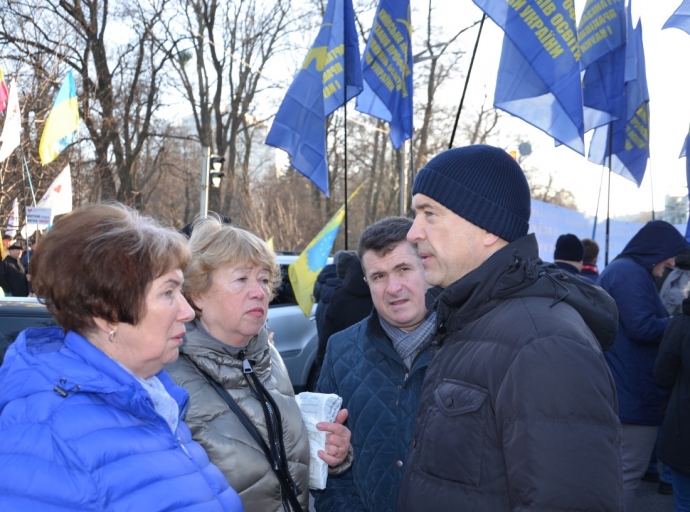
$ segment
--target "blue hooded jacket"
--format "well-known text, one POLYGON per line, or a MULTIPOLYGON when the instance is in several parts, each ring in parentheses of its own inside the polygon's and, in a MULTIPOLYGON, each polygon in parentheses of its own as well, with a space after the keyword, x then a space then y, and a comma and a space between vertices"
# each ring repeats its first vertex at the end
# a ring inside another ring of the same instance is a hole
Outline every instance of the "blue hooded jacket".
POLYGON ((653 426, 660 425, 663 419, 662 411, 668 392, 657 385, 653 376, 653 369, 661 340, 669 319, 658 292, 652 270, 658 264, 687 250, 689 245, 677 229, 666 221, 653 221, 646 224, 630 241, 619 256, 604 269, 597 282, 615 300, 619 313, 619 329, 613 348, 604 354, 614 379, 619 401, 619 416, 621 423, 653 426))
MULTIPOLYGON (((0 372, 0 510, 83 511, 187 510, 241 512, 243 508, 239 498, 218 469, 209 460, 203 448, 192 440, 190 431, 181 419, 174 435, 165 419, 156 413, 151 398, 135 378, 79 334, 70 331, 65 335, 59 327, 24 330, 8 350, 0 372)), ((156 375, 179 405, 181 418, 186 410, 188 395, 184 389, 175 385, 166 372, 156 375)))

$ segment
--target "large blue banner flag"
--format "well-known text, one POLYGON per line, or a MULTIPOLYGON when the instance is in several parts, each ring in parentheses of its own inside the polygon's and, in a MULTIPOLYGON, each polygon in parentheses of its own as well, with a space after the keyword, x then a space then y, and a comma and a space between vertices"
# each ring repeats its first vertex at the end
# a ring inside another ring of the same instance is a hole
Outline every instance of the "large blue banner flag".
POLYGON ((628 25, 629 38, 626 51, 625 86, 627 105, 627 113, 625 117, 615 121, 609 125, 599 127, 594 132, 590 146, 588 160, 604 166, 608 163, 609 145, 609 132, 613 133, 610 145, 611 153, 611 170, 636 183, 639 187, 642 181, 649 157, 649 134, 650 124, 649 95, 646 78, 646 69, 642 35, 642 25, 640 21, 633 31, 629 20, 628 25))
POLYGON ((580 71, 580 52, 577 36, 574 1, 530 0, 473 0, 505 33, 494 99, 495 106, 537 127, 561 143, 584 155, 584 128, 580 71))
MULTIPOLYGON (((690 144, 690 128, 686 137, 679 158, 686 157, 686 181, 688 185, 689 203, 690 205, 690 156, 687 155, 687 151, 690 144)), ((690 242, 690 215, 688 215, 688 220, 686 228, 685 238, 690 242)))
POLYGON ((320 30, 302 65, 279 108, 265 143, 284 150, 291 156, 291 165, 308 178, 329 198, 329 193, 325 122, 328 115, 362 91, 362 80, 360 56, 352 0, 329 0, 320 30))
POLYGON ((390 139, 397 150, 413 133, 413 70, 411 39, 412 33, 409 0, 381 0, 376 12, 373 25, 363 56, 363 71, 364 88, 362 93, 357 99, 356 110, 390 122, 390 139))
POLYGON ((681 4, 665 23, 662 29, 673 28, 677 28, 684 31, 690 35, 690 0, 684 0, 681 4))
POLYGON ((578 36, 581 54, 580 67, 584 71, 583 82, 584 123, 585 132, 625 116, 626 112, 625 95, 625 58, 627 35, 627 13, 624 0, 609 0, 605 2, 598 0, 587 0, 578 28, 578 36))

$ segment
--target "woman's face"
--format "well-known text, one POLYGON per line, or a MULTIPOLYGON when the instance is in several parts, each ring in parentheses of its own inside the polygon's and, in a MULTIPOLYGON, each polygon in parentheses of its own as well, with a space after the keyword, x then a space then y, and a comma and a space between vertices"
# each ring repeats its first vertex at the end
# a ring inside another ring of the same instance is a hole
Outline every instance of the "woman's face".
POLYGON ((208 291, 194 299, 194 303, 201 311, 201 323, 215 338, 229 345, 240 347, 245 346, 253 336, 257 334, 265 322, 270 294, 271 271, 267 268, 253 263, 242 263, 237 265, 222 267, 215 271, 212 283, 208 291))
POLYGON ((194 318, 194 312, 181 293, 183 278, 182 271, 178 269, 169 272, 152 281, 145 300, 146 313, 137 325, 119 323, 116 329, 112 349, 107 352, 138 376, 147 378, 160 372, 166 364, 173 362, 177 359, 185 332, 184 323, 194 318))

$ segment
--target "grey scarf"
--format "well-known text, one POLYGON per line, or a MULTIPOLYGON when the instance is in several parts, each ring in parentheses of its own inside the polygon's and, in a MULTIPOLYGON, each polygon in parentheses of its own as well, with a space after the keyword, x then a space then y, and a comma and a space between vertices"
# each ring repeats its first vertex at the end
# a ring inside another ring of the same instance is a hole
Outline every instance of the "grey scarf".
POLYGON ((409 332, 403 330, 388 323, 379 315, 379 319, 382 327, 386 333, 391 339, 394 348, 403 361, 406 367, 410 369, 416 357, 430 341, 431 337, 435 330, 436 320, 436 312, 432 312, 418 327, 409 332))

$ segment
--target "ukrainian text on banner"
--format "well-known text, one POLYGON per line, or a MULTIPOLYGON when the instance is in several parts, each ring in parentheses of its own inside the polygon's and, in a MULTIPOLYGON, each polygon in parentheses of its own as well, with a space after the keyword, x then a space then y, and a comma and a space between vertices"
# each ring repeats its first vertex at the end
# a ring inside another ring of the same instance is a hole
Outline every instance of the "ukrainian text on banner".
POLYGON ((625 116, 626 111, 624 97, 625 48, 627 37, 627 14, 624 0, 587 0, 578 28, 578 36, 581 54, 580 67, 584 71, 583 82, 583 95, 585 132, 625 116))
POLYGON ((642 35, 642 25, 640 21, 634 30, 630 29, 631 21, 627 30, 630 35, 626 50, 625 88, 627 101, 627 112, 626 117, 615 121, 610 125, 597 128, 593 134, 588 157, 591 162, 607 166, 609 147, 611 148, 611 170, 636 183, 639 187, 644 176, 649 156, 649 136, 650 122, 649 95, 646 78, 646 69, 642 35), (609 132, 611 132, 612 139, 609 145, 609 132))
POLYGON ((381 0, 377 9, 367 45, 363 55, 363 71, 364 89, 357 99, 356 110, 390 122, 390 139, 397 150, 413 133, 413 103, 412 56, 411 39, 412 33, 409 0, 381 0))
POLYGON ((312 181, 325 195, 329 197, 328 170, 326 152, 326 117, 362 90, 361 66, 352 0, 329 0, 320 30, 300 69, 288 90, 275 118, 266 139, 267 144, 284 150, 290 155, 292 166, 312 181))
POLYGON ((494 102, 495 106, 528 122, 579 153, 584 154, 584 129, 579 61, 580 57, 577 35, 573 0, 555 2, 550 0, 473 0, 505 33, 494 102))
POLYGON ((662 29, 673 28, 677 28, 684 31, 690 35, 690 0, 684 0, 681 4, 665 23, 662 29))

